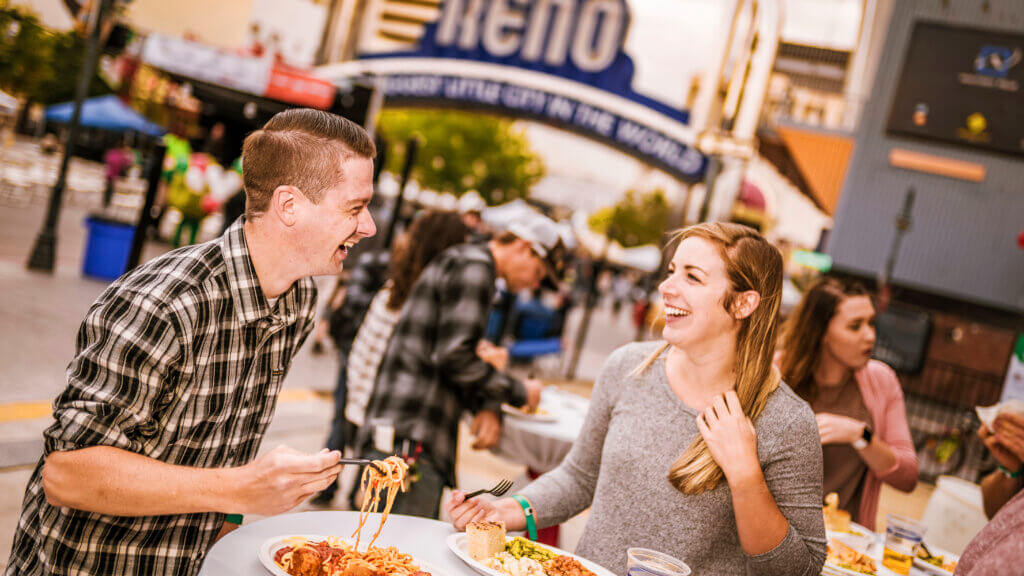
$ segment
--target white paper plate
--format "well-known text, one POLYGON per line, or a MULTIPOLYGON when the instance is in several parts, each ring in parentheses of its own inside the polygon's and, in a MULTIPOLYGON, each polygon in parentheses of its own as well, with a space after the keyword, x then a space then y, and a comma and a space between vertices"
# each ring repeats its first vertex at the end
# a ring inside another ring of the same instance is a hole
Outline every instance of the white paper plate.
MULTIPOLYGON (((320 541, 327 540, 328 537, 321 535, 284 535, 269 538, 261 545, 258 551, 258 558, 268 572, 276 576, 289 576, 288 573, 278 566, 274 561, 274 557, 277 551, 283 547, 288 546, 287 541, 293 538, 301 537, 313 541, 320 541)), ((445 576, 445 573, 437 569, 430 564, 414 556, 413 561, 420 566, 421 570, 429 573, 433 576, 445 576)), ((344 539, 342 540, 351 545, 351 541, 344 539)))
POLYGON ((867 528, 856 523, 851 522, 849 532, 835 532, 826 530, 826 540, 828 541, 834 538, 862 553, 875 557, 879 550, 875 549, 879 542, 878 535, 867 528))
MULTIPOLYGON (((463 533, 454 533, 449 536, 446 541, 450 550, 464 562, 480 574, 484 576, 508 576, 495 569, 489 568, 469 556, 467 535, 463 533)), ((584 558, 574 555, 563 550, 542 544, 537 544, 558 555, 570 556, 576 559, 585 567, 599 576, 615 576, 612 572, 584 558)), ((509 536, 505 541, 512 540, 509 536)))
POLYGON ((536 414, 531 414, 525 413, 519 409, 507 404, 502 404, 502 412, 508 415, 519 418, 541 422, 554 422, 558 420, 558 418, 554 413, 536 414))
MULTIPOLYGON (((877 535, 867 528, 851 521, 849 532, 837 532, 827 531, 827 541, 838 537, 839 541, 849 545, 854 544, 846 538, 861 538, 870 541, 865 550, 859 550, 857 546, 850 546, 875 560, 876 568, 876 575, 881 575, 888 572, 882 568, 881 560, 882 550, 878 545, 877 535)), ((867 576, 863 573, 843 568, 826 561, 822 572, 822 576, 867 576)))
MULTIPOLYGON (((945 570, 939 567, 929 563, 915 556, 913 565, 920 570, 930 575, 943 576, 950 576, 953 572, 945 570)), ((928 545, 928 549, 934 554, 940 556, 944 556, 946 561, 954 561, 959 562, 960 557, 947 551, 932 545, 928 545)))

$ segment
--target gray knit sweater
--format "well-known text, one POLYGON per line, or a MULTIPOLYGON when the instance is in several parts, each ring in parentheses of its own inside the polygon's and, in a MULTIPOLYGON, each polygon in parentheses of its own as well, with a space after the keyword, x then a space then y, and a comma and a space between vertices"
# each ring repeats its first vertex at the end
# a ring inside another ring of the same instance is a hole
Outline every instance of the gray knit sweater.
POLYGON ((740 546, 729 488, 723 479, 714 490, 697 495, 682 495, 666 478, 671 465, 697 435, 696 411, 684 404, 668 386, 663 355, 639 377, 628 376, 660 344, 650 342, 623 346, 608 359, 597 380, 585 424, 571 452, 559 467, 538 479, 521 493, 533 503, 538 524, 542 527, 560 523, 590 507, 591 514, 576 552, 621 576, 626 575, 627 547, 643 547, 658 550, 685 561, 696 575, 818 576, 826 557, 825 534, 822 511, 822 455, 816 423, 812 410, 785 385, 779 386, 755 424, 759 459, 770 491, 790 527, 785 539, 773 550, 757 556, 747 556, 740 546))

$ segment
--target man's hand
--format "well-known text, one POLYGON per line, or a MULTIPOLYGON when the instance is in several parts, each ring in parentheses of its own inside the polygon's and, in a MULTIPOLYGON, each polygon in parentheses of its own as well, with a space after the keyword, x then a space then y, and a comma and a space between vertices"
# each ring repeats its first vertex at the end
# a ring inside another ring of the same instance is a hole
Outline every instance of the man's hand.
POLYGON ((500 417, 497 413, 487 410, 483 410, 476 414, 471 425, 471 432, 475 438, 472 448, 476 450, 488 449, 498 444, 501 434, 502 429, 500 417))
POLYGON ((478 356, 487 363, 499 371, 505 371, 509 363, 509 352, 507 348, 497 346, 486 340, 480 340, 476 350, 478 356))
POLYGON ((993 422, 995 437, 999 444, 1014 455, 1019 462, 1024 460, 1024 415, 1010 412, 1006 412, 998 415, 993 422))
POLYGON ((527 399, 526 408, 529 413, 535 413, 541 400, 541 395, 543 387, 543 383, 539 380, 533 378, 529 378, 523 382, 527 393, 527 399))
POLYGON ((343 467, 338 463, 342 453, 325 449, 316 454, 305 454, 285 446, 279 446, 270 452, 260 456, 248 464, 233 470, 238 482, 231 511, 264 515, 276 515, 290 510, 312 495, 321 491, 334 482, 343 467))
POLYGON ((1015 455, 1000 444, 995 434, 983 423, 978 431, 978 435, 984 444, 992 454, 996 461, 1005 468, 1012 471, 1019 470, 1021 466, 1021 461, 1015 455))

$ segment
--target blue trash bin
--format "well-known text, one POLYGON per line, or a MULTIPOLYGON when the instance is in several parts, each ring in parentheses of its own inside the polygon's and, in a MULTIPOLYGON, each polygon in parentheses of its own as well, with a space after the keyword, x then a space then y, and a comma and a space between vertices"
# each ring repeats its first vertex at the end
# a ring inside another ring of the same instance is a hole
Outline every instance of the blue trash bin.
POLYGON ((105 280, 115 280, 125 272, 132 245, 135 229, 133 225, 97 217, 91 217, 86 219, 88 234, 83 266, 83 274, 92 277, 105 280))

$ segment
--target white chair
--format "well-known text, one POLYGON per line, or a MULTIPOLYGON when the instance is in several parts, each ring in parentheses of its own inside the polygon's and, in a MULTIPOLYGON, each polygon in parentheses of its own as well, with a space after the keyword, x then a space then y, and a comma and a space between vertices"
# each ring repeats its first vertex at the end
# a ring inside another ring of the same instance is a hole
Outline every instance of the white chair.
POLYGON ((988 522, 984 510, 981 490, 979 485, 953 476, 940 476, 936 483, 936 488, 930 497, 921 522, 927 527, 925 538, 926 543, 939 547, 956 554, 961 554, 968 544, 988 522))

